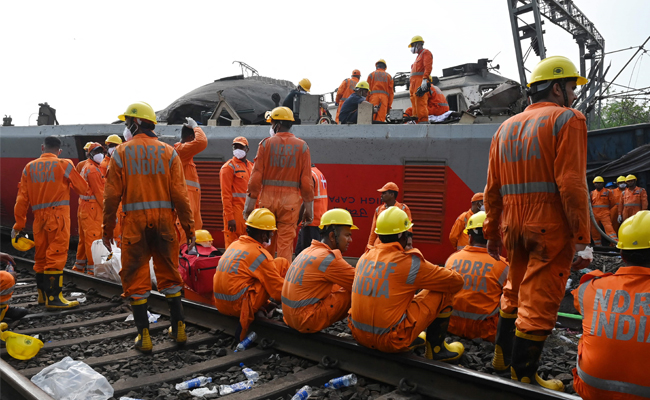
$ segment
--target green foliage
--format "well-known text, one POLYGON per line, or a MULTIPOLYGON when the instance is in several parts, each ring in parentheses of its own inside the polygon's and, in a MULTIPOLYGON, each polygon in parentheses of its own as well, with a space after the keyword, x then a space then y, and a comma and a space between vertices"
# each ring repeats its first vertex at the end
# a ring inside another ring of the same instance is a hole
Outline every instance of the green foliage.
POLYGON ((620 98, 610 98, 602 109, 601 118, 602 128, 608 128, 650 122, 650 100, 637 100, 633 98, 625 97, 620 98))

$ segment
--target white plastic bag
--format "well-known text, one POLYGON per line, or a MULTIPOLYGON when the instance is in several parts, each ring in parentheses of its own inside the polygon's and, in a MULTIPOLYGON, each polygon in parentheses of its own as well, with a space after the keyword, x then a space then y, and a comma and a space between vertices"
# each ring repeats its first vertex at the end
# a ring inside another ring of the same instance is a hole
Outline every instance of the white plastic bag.
MULTIPOLYGON (((119 274, 122 266, 121 261, 121 249, 111 242, 112 251, 113 255, 111 259, 107 260, 110 253, 103 244, 102 240, 97 240, 92 243, 91 250, 95 267, 94 273, 96 277, 120 283, 121 281, 119 274)), ((152 286, 157 286, 157 280, 154 271, 152 257, 149 261, 150 274, 152 286)))
POLYGON ((67 356, 60 361, 45 368, 40 372, 31 378, 31 381, 56 400, 106 400, 113 397, 114 391, 107 379, 82 361, 75 361, 71 357, 67 356))

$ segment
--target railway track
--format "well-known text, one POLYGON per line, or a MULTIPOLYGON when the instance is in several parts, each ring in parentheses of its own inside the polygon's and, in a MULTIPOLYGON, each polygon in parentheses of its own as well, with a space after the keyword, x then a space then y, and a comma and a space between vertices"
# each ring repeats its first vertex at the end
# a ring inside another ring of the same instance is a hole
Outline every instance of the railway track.
POLYGON ((320 388, 310 398, 359 399, 442 399, 446 400, 493 399, 580 399, 576 396, 553 392, 457 366, 427 360, 413 354, 385 354, 360 346, 350 339, 322 333, 306 335, 298 333, 280 322, 270 319, 258 318, 250 328, 259 334, 256 346, 237 354, 230 349, 237 324, 235 319, 220 314, 212 307, 199 303, 183 300, 190 342, 180 350, 162 333, 169 325, 167 304, 163 295, 153 292, 148 301, 150 312, 162 315, 157 323, 151 325, 154 348, 152 355, 143 355, 133 349, 134 323, 124 321, 131 309, 120 299, 121 285, 65 269, 65 294, 69 297, 74 293, 85 300, 79 308, 57 312, 47 312, 36 303, 36 289, 32 279, 25 271, 30 271, 34 261, 15 257, 21 274, 11 303, 28 307, 31 313, 22 320, 10 323, 9 329, 19 333, 40 336, 45 345, 33 360, 21 361, 10 358, 4 349, 0 350, 1 397, 11 399, 51 399, 28 380, 44 367, 68 356, 82 360, 107 378, 115 390, 114 399, 124 396, 157 400, 199 398, 175 390, 174 384, 202 375, 209 376, 218 384, 230 384, 245 379, 238 364, 242 363, 260 373, 260 379, 252 389, 226 396, 230 399, 288 399, 305 384, 320 388), (354 373, 361 377, 358 386, 335 390, 321 388, 324 382, 347 373, 354 373))

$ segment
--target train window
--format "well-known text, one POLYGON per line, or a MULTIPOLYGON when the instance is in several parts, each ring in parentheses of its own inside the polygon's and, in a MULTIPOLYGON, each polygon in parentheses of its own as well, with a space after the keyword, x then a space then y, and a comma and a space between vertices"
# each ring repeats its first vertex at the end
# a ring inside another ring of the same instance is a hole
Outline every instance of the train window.
POLYGON ((212 232, 220 232, 224 229, 223 212, 223 208, 221 200, 221 193, 219 173, 224 161, 219 161, 205 160, 195 159, 195 162, 201 186, 201 215, 203 223, 203 228, 212 232))
POLYGON ((441 243, 444 222, 446 185, 446 161, 427 161, 405 161, 404 177, 403 202, 408 205, 415 223, 413 229, 415 241, 419 243, 441 243))
POLYGON ((459 111, 458 106, 458 95, 456 94, 451 94, 446 96, 447 100, 447 102, 451 111, 459 111))

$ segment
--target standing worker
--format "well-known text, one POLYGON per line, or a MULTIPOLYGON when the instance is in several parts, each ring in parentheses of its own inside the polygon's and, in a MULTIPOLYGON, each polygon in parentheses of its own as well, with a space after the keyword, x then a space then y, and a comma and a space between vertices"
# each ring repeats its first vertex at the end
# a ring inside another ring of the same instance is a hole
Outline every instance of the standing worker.
POLYGON ((225 247, 226 249, 246 231, 245 221, 243 217, 244 203, 245 201, 247 188, 253 166, 252 162, 248 161, 246 157, 249 150, 248 141, 245 137, 235 137, 232 144, 233 152, 233 158, 227 162, 221 167, 219 175, 220 179, 221 197, 223 208, 224 232, 225 247))
POLYGON ((617 188, 612 190, 611 191, 614 198, 614 206, 610 210, 610 215, 613 228, 616 233, 621 225, 618 221, 618 215, 619 217, 618 209, 619 211, 618 205, 626 189, 625 176, 619 176, 617 179, 617 188))
POLYGON ((564 386, 560 380, 544 380, 536 373, 544 342, 555 326, 557 315, 571 268, 582 269, 590 264, 591 255, 589 228, 588 191, 585 180, 586 170, 587 130, 585 117, 578 111, 569 107, 576 100, 575 87, 586 83, 587 79, 581 77, 575 65, 566 57, 554 56, 543 60, 534 68, 529 86, 533 104, 501 124, 491 143, 485 199, 486 218, 483 227, 488 253, 499 262, 502 236, 510 263, 508 278, 501 301, 501 314, 498 323, 493 367, 498 371, 511 370, 511 379, 536 384, 553 390, 564 391, 564 386), (579 255, 572 264, 575 251, 579 255))
POLYGON ((618 206, 619 212, 618 222, 621 223, 628 218, 634 215, 639 211, 648 209, 648 202, 647 193, 645 189, 637 186, 637 180, 635 176, 630 174, 626 178, 626 189, 622 196, 618 206))
MULTIPOLYGON (((440 89, 440 88, 432 84, 430 88, 429 97, 427 104, 428 114, 430 116, 439 116, 444 114, 450 110, 447 100, 444 94, 440 89)), ((404 112, 404 114, 410 117, 414 115, 412 107, 408 107, 404 112)), ((431 77, 432 83, 438 78, 431 77)))
POLYGON ((351 77, 343 80, 338 89, 335 99, 335 105, 337 106, 336 121, 339 124, 339 117, 341 109, 344 103, 347 99, 351 95, 355 92, 356 85, 359 81, 361 76, 360 70, 356 69, 352 71, 351 77))
MULTIPOLYGON (((312 223, 308 225, 303 225, 299 232, 295 252, 296 255, 300 254, 303 250, 310 246, 313 240, 320 240, 319 228, 321 219, 323 215, 328 209, 327 181, 321 171, 312 164, 311 169, 312 179, 314 186, 314 217, 312 223)), ((300 209, 304 212, 304 207, 300 209)))
POLYGON ((374 214, 367 246, 370 247, 381 243, 376 233, 375 233, 378 216, 387 209, 394 206, 402 210, 406 213, 410 222, 412 219, 410 210, 406 204, 398 202, 397 199, 399 192, 398 186, 392 182, 388 182, 381 188, 376 191, 381 192, 381 199, 383 203, 381 206, 377 207, 374 214))
POLYGON ((84 167, 81 174, 88 184, 88 189, 85 195, 80 196, 81 201, 79 214, 80 218, 78 222, 80 226, 79 233, 79 243, 83 242, 86 250, 86 259, 90 261, 87 265, 84 272, 90 275, 94 275, 94 266, 92 254, 92 243, 97 240, 101 239, 103 206, 104 197, 105 177, 100 170, 100 166, 104 158, 104 148, 98 143, 92 143, 89 149, 90 157, 84 167))
POLYGON ((354 93, 348 97, 341 108, 339 118, 341 124, 347 123, 348 124, 356 124, 358 117, 358 106, 365 101, 370 89, 369 84, 365 81, 359 81, 356 86, 354 93))
POLYGON ((107 150, 105 156, 100 165, 100 170, 104 176, 107 176, 107 171, 111 156, 115 149, 118 145, 122 144, 122 140, 117 134, 109 135, 105 141, 105 145, 107 146, 107 150))
POLYGON ((103 234, 102 240, 107 249, 111 250, 117 210, 120 203, 125 214, 122 235, 121 269, 120 275, 124 292, 122 296, 130 300, 138 333, 134 347, 143 352, 152 352, 152 343, 149 333, 149 321, 147 311, 147 302, 151 289, 149 260, 153 257, 153 265, 159 292, 165 295, 170 309, 171 323, 168 334, 180 345, 187 341, 181 297, 183 282, 178 270, 179 250, 175 221, 179 219, 188 240, 188 249, 194 245, 194 221, 186 186, 182 163, 176 150, 171 146, 159 141, 155 133, 156 116, 151 106, 143 101, 132 104, 118 118, 126 123, 125 137, 133 137, 114 151, 109 166, 104 195, 103 234))
POLYGON ((34 268, 38 293, 38 304, 45 304, 48 309, 64 309, 79 306, 78 301, 68 301, 62 295, 63 277, 63 269, 67 260, 70 236, 70 186, 80 195, 84 195, 89 187, 74 167, 72 161, 58 158, 61 152, 61 140, 53 136, 45 137, 41 147, 42 153, 41 157, 27 164, 22 174, 14 210, 15 222, 11 234, 12 239, 22 236, 20 232, 25 228, 27 212, 30 203, 34 215, 33 230, 35 246, 34 268))
MULTIPOLYGON (((86 251, 84 242, 79 239, 77 247, 76 261, 72 269, 74 271, 80 272, 84 272, 87 265, 86 251)), ((77 163, 75 168, 80 175, 83 167, 87 162, 89 157, 88 149, 93 142, 87 142, 83 147, 85 158, 77 163)), ((81 198, 78 199, 77 217, 78 237, 81 237, 82 234, 80 220, 80 214, 81 198)))
POLYGON ((385 122, 387 114, 391 111, 394 95, 394 89, 393 78, 386 71, 387 66, 384 59, 381 59, 375 63, 376 70, 369 74, 367 80, 370 90, 367 101, 373 104, 378 110, 377 112, 373 114, 373 121, 385 122))
POLYGON ((277 257, 282 257, 291 263, 293 250, 293 242, 296 235, 296 220, 298 222, 301 199, 304 206, 304 212, 302 216, 303 224, 308 225, 312 223, 314 212, 313 208, 314 189, 310 171, 311 161, 309 148, 306 142, 296 137, 290 132, 294 119, 292 111, 285 107, 276 107, 271 113, 267 121, 271 123, 271 127, 275 134, 271 137, 263 139, 260 143, 251 174, 244 209, 244 218, 248 218, 259 198, 259 207, 268 209, 274 214, 277 225, 277 235, 274 235, 268 251, 274 256, 277 246, 277 257))
POLYGON ((471 208, 467 211, 462 213, 456 220, 450 232, 449 239, 452 245, 456 250, 460 250, 469 244, 469 238, 466 229, 467 223, 472 216, 480 211, 483 205, 483 193, 475 193, 471 200, 471 208))
MULTIPOLYGON (((600 176, 596 176, 593 181, 595 188, 590 194, 590 198, 593 212, 596 223, 601 225, 608 236, 616 240, 617 240, 617 236, 611 224, 610 209, 616 204, 611 189, 604 189, 604 179, 600 176)), ((601 246, 601 234, 590 218, 591 236, 595 246, 601 246)))
POLYGON ((418 35, 412 38, 409 47, 412 53, 417 55, 415 62, 412 64, 411 69, 409 85, 410 98, 413 109, 413 115, 418 117, 417 122, 428 124, 428 106, 429 90, 428 79, 432 70, 432 53, 428 50, 423 48, 424 41, 422 37, 418 35), (419 87, 424 93, 422 97, 415 95, 419 87))

